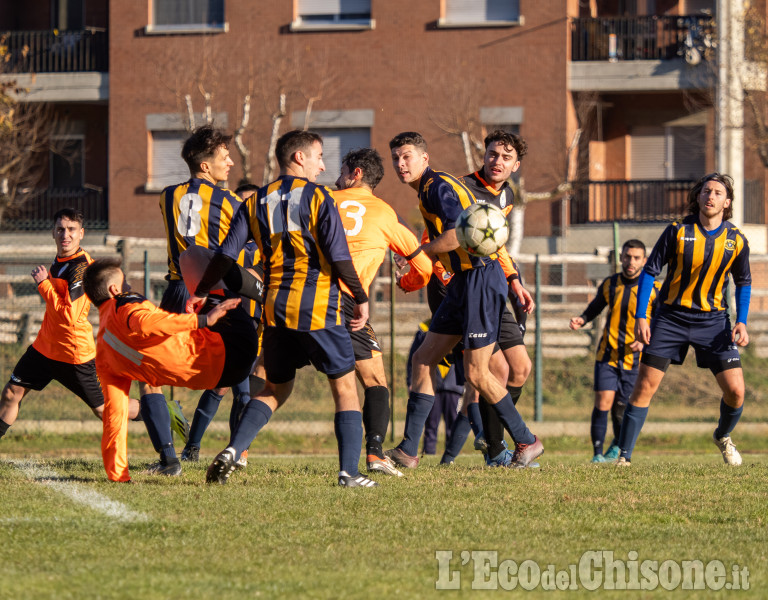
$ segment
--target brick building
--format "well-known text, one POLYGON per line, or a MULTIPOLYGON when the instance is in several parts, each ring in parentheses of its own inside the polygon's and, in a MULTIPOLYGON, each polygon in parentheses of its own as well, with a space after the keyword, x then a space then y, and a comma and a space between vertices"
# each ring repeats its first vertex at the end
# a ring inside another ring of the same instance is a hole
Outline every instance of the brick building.
MULTIPOLYGON (((350 147, 372 145, 388 156, 387 140, 402 130, 419 130, 428 139, 432 166, 461 175, 468 170, 461 133, 466 131, 469 144, 482 140, 483 131, 498 126, 516 129, 529 141, 530 151, 520 172, 527 192, 547 192, 568 179, 574 190, 565 196, 528 203, 525 215, 527 250, 559 249, 572 232, 596 246, 591 231, 604 231, 614 220, 629 224, 664 222, 677 213, 689 182, 716 165, 713 60, 715 49, 705 50, 696 65, 683 54, 686 35, 693 30, 701 41, 712 33, 714 0, 604 0, 552 2, 517 0, 294 0, 290 2, 255 2, 251 0, 29 0, 23 4, 1 0, 0 29, 16 34, 43 29, 62 45, 75 46, 88 36, 109 35, 109 66, 75 66, 75 71, 45 75, 40 69, 32 87, 37 94, 48 89, 60 110, 82 130, 82 189, 100 188, 113 235, 162 236, 156 192, 188 176, 178 153, 191 121, 201 124, 209 112, 215 123, 233 132, 243 124, 245 97, 251 98, 242 138, 248 163, 232 148, 235 164, 228 186, 235 187, 249 169, 251 182, 263 183, 268 142, 284 96, 285 104, 278 131, 307 126, 324 134, 328 184, 335 180, 340 156, 350 147)), ((765 170, 747 139, 744 145, 745 223, 753 227, 757 251, 765 252, 765 170)), ((418 224, 415 196, 388 171, 378 191, 413 224, 418 224)))

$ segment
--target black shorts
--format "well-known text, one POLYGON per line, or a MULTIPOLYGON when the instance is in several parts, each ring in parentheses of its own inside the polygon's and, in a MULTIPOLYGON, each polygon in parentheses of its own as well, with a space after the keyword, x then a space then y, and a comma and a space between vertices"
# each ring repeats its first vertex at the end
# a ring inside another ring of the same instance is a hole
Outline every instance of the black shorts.
POLYGON ((523 335, 514 315, 508 308, 505 308, 502 317, 498 340, 498 345, 502 351, 517 346, 524 345, 523 335))
POLYGON ((342 293, 342 304, 345 320, 345 324, 350 336, 354 353, 355 361, 366 360, 382 355, 381 347, 376 336, 375 332, 368 321, 363 328, 357 331, 351 331, 349 328, 349 322, 354 316, 354 311, 355 303, 354 299, 345 293, 342 293))
POLYGON ((94 359, 80 364, 74 364, 53 360, 46 357, 30 345, 18 362, 10 378, 10 383, 22 387, 37 391, 44 389, 52 380, 56 380, 79 397, 91 408, 97 408, 104 404, 103 392, 97 375, 94 359))
POLYGON ((221 377, 216 387, 230 387, 239 383, 245 379, 252 373, 259 349, 259 335, 256 322, 241 305, 230 310, 209 329, 221 335, 225 348, 225 361, 221 377))

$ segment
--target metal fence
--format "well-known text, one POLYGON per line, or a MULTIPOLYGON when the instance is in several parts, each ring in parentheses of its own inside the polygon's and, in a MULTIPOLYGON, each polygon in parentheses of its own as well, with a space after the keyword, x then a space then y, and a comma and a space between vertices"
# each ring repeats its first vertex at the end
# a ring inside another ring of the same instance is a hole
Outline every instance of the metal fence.
POLYGON ((687 194, 696 181, 682 180, 609 180, 578 182, 574 184, 573 196, 569 204, 571 225, 601 222, 664 222, 686 214, 687 194))
POLYGON ((92 30, 60 31, 46 30, 36 31, 12 31, 0 32, 0 39, 7 48, 8 61, 3 68, 7 71, 21 73, 107 72, 109 63, 108 56, 108 39, 106 31, 92 30))
POLYGON ((108 203, 107 190, 99 188, 87 189, 49 189, 39 190, 31 193, 18 211, 7 215, 3 222, 3 229, 7 231, 27 232, 32 231, 48 231, 51 227, 51 215, 55 214, 59 209, 70 207, 78 209, 88 216, 87 229, 106 230, 109 226, 108 203))
POLYGON ((649 16, 594 18, 576 18, 571 21, 571 61, 639 60, 668 60, 681 55, 686 35, 692 30, 707 36, 714 27, 714 21, 709 16, 649 16))

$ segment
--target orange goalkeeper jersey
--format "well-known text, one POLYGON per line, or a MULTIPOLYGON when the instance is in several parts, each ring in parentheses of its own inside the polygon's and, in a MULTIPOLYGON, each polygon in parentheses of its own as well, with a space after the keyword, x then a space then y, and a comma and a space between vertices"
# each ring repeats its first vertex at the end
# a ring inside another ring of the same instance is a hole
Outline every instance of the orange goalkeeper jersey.
MULTIPOLYGON (((357 187, 333 192, 342 221, 352 260, 366 295, 384 259, 387 248, 407 259, 411 268, 400 280, 400 284, 405 291, 414 291, 425 286, 429 279, 432 269, 432 262, 420 249, 420 244, 411 230, 401 222, 396 212, 384 201, 365 188, 357 187)), ((350 290, 340 281, 340 286, 345 293, 350 294, 350 290)))
POLYGON ((91 304, 84 292, 82 284, 83 273, 92 260, 84 250, 80 249, 74 255, 64 258, 57 257, 49 270, 49 277, 38 285, 38 290, 45 302, 46 308, 41 328, 32 346, 43 355, 50 359, 71 364, 81 364, 93 359, 96 353, 92 327, 87 318, 91 304))
POLYGON ((127 379, 143 381, 154 386, 170 385, 198 389, 207 389, 215 387, 223 372, 225 357, 224 345, 220 334, 206 328, 198 329, 198 315, 170 313, 158 308, 138 293, 128 292, 106 301, 99 307, 100 325, 97 340, 97 372, 111 371, 127 379))
POLYGON ((223 371, 225 356, 224 344, 220 335, 206 328, 198 329, 198 316, 194 314, 180 314, 170 313, 156 307, 139 294, 128 292, 106 301, 99 307, 100 323, 97 339, 96 367, 105 397, 102 440, 102 456, 107 477, 113 481, 129 481, 127 442, 129 393, 132 380, 143 381, 155 386, 172 385, 198 389, 211 389, 216 387, 223 371))

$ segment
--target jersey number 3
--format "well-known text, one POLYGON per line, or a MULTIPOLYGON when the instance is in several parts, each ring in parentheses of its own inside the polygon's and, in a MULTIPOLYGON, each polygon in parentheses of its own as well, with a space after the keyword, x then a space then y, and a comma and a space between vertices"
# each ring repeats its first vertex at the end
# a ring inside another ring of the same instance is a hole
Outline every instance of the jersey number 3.
POLYGON ((358 202, 353 200, 345 200, 339 206, 339 208, 346 211, 343 216, 354 221, 354 225, 352 229, 345 229, 346 236, 355 236, 359 234, 363 226, 363 217, 366 212, 366 207, 358 202), (355 209, 353 210, 348 210, 346 209, 355 209))

